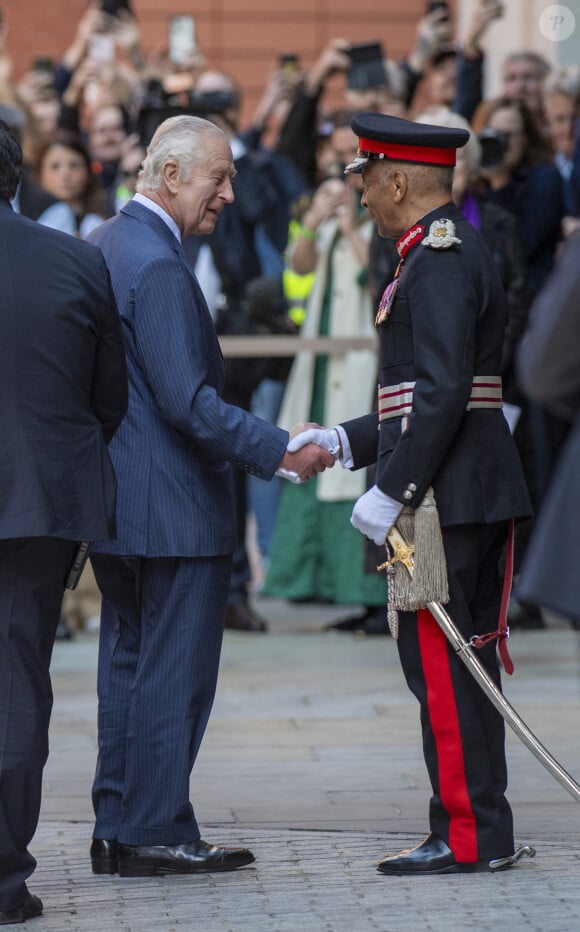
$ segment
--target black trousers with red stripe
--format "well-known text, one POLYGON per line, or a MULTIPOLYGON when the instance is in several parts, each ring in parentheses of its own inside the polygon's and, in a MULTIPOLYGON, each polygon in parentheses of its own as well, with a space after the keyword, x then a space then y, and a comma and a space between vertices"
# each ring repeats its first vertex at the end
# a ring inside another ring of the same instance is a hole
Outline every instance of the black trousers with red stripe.
MULTIPOLYGON (((420 703, 424 755, 433 791, 430 803, 430 829, 446 841, 460 863, 509 856, 514 849, 512 812, 505 797, 507 778, 505 751, 505 728, 503 720, 449 644, 433 618, 426 610, 415 613, 401 613, 398 646, 402 667, 409 687, 420 703)), ((446 608, 465 638, 497 630, 503 583, 501 562, 507 538, 508 524, 447 526, 443 532, 451 599, 446 608)), ((501 680, 493 641, 478 651, 479 659, 498 686, 501 680)))

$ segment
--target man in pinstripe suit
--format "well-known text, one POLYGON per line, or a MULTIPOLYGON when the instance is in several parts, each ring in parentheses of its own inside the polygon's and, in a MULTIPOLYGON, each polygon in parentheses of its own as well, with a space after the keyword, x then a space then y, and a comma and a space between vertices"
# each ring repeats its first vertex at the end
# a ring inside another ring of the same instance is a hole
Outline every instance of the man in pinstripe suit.
POLYGON ((235 869, 255 860, 251 851, 213 846, 202 840, 189 797, 189 779, 209 715, 215 691, 233 549, 236 542, 232 466, 269 480, 280 466, 306 480, 334 462, 332 455, 312 444, 295 454, 287 452, 288 434, 221 400, 225 366, 207 306, 180 244, 184 235, 211 233, 222 209, 233 200, 231 181, 235 173, 230 147, 222 131, 206 120, 182 115, 163 122, 151 141, 133 200, 92 236, 108 263, 123 327, 129 377, 129 411, 110 449, 118 477, 117 540, 94 548, 93 567, 103 596, 99 666, 99 752, 93 794, 96 822, 91 853, 93 871, 131 876, 235 869))

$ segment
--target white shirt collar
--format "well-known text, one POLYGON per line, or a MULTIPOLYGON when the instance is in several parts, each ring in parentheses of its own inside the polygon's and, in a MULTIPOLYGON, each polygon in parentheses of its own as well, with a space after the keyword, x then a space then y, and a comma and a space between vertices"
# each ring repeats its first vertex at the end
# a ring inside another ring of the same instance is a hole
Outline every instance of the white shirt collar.
POLYGON ((169 228, 179 242, 181 243, 181 233, 174 219, 159 205, 157 203, 146 196, 139 193, 137 193, 133 196, 133 200, 153 212, 161 218, 169 228))
POLYGON ((235 136, 230 140, 230 146, 232 153, 232 157, 234 161, 235 161, 245 155, 247 150, 245 145, 239 137, 235 136))

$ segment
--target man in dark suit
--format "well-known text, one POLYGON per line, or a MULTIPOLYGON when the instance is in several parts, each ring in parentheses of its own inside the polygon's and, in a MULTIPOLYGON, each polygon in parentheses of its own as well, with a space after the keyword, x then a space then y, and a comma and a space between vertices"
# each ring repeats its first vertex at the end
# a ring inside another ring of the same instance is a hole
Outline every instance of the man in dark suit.
POLYGON ((48 730, 52 699, 49 667, 65 584, 77 541, 114 537, 116 481, 106 447, 127 409, 127 381, 121 331, 104 259, 97 249, 67 235, 52 231, 11 211, 10 203, 22 173, 22 151, 12 131, 0 120, 0 274, 2 297, 0 304, 0 894, 0 925, 18 923, 42 913, 42 902, 28 892, 25 881, 34 870, 35 860, 27 849, 38 823, 43 768, 48 752, 48 730))
MULTIPOLYGON (((356 502, 350 523, 381 547, 405 505, 415 512, 416 540, 420 538, 421 505, 430 487, 434 490, 442 532, 436 526, 430 542, 444 544, 449 591, 449 613, 466 640, 475 635, 485 636, 479 659, 499 687, 500 675, 495 648, 502 603, 507 600, 501 568, 511 519, 529 516, 530 505, 519 457, 502 411, 500 368, 505 324, 505 301, 497 268, 479 235, 450 200, 456 149, 468 141, 467 131, 420 124, 378 114, 359 114, 351 123, 360 140, 359 156, 346 170, 363 172, 363 201, 383 236, 396 238, 400 262, 395 278, 382 296, 376 320, 380 336, 378 411, 323 432, 311 430, 295 437, 290 448, 312 439, 334 446, 340 435, 342 466, 358 469, 376 462, 375 484, 356 502)), ((505 723, 446 640, 430 612, 424 609, 399 613, 398 649, 406 682, 420 703, 424 755, 432 787, 429 815, 431 833, 417 848, 384 858, 377 867, 383 874, 415 876, 488 870, 490 861, 514 855, 512 814, 506 797, 505 723)))
POLYGON ((110 449, 119 480, 117 541, 99 546, 91 561, 103 596, 99 666, 99 754, 93 793, 96 820, 91 855, 94 872, 146 877, 155 873, 230 870, 254 861, 248 849, 228 849, 203 842, 189 797, 189 778, 210 712, 215 690, 236 531, 233 466, 269 480, 280 466, 307 479, 334 462, 331 455, 310 444, 296 456, 287 452, 288 434, 221 400, 225 367, 207 305, 180 242, 185 235, 211 233, 223 208, 233 200, 231 182, 234 172, 231 149, 222 130, 206 120, 182 115, 162 122, 150 144, 133 200, 93 235, 109 266, 124 331, 129 377, 129 411, 110 449))

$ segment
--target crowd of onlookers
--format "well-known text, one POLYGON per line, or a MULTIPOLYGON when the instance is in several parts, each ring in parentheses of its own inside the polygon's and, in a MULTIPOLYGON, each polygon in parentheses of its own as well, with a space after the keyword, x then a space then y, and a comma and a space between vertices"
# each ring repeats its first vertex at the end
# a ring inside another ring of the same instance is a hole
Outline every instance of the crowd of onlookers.
MULTIPOLYGON (((562 242, 580 228, 580 166, 577 119, 580 114, 580 66, 556 70, 535 51, 515 50, 502 63, 501 94, 489 100, 484 94, 485 46, 489 26, 503 14, 501 0, 477 0, 464 35, 458 36, 445 4, 437 4, 417 25, 414 46, 402 61, 384 60, 353 79, 353 57, 347 37, 330 40, 309 69, 283 58, 274 66, 249 125, 241 125, 241 90, 235 76, 209 68, 200 49, 177 65, 168 53, 146 56, 142 48, 138 21, 126 10, 112 16, 91 5, 78 23, 74 40, 57 62, 38 57, 23 78, 14 84, 9 36, 0 30, 0 117, 18 131, 25 155, 26 173, 14 202, 15 209, 37 221, 84 238, 132 197, 148 139, 161 119, 183 110, 208 117, 223 128, 231 143, 237 170, 235 203, 222 216, 214 234, 184 244, 220 333, 304 333, 311 336, 365 332, 397 262, 393 244, 378 238, 360 205, 357 175, 344 180, 344 165, 356 152, 356 138, 349 127, 352 112, 372 110, 472 130, 469 144, 459 153, 453 196, 468 220, 479 229, 500 270, 509 307, 502 372, 506 400, 521 410, 515 429, 535 507, 541 502, 567 427, 520 395, 513 374, 514 353, 525 328, 529 306, 551 272, 562 242), (326 88, 338 72, 345 76, 342 106, 329 109, 326 88), (349 299, 335 281, 348 268, 349 299)), ((360 489, 292 490, 250 479, 248 507, 244 476, 239 477, 240 540, 234 568, 229 624, 242 630, 265 629, 248 600, 250 572, 245 544, 245 515, 249 507, 256 515, 266 592, 286 597, 363 604, 371 631, 382 594, 362 579, 365 560, 344 551, 345 565, 335 564, 334 580, 323 571, 321 554, 311 551, 312 572, 285 580, 280 564, 288 560, 288 539, 276 542, 276 518, 282 493, 310 529, 320 518, 319 505, 349 502, 360 489), (296 496, 309 496, 302 512, 296 496), (361 573, 352 572, 353 559, 360 561, 361 573)), ((283 404, 292 407, 284 393, 290 364, 279 358, 230 361, 226 398, 275 421, 283 404)), ((322 370, 319 359, 312 373, 305 417, 329 417, 332 361, 322 370)), ((364 410, 373 404, 371 392, 358 383, 356 398, 364 410)), ((325 550, 336 531, 334 519, 319 543, 325 550)), ((534 623, 533 612, 522 612, 523 623, 534 623)), ((520 557, 526 544, 526 532, 520 532, 520 557)))

